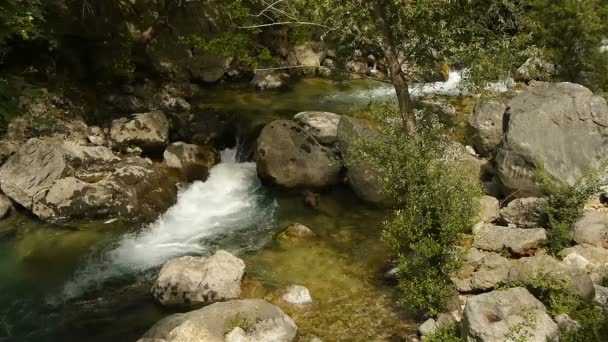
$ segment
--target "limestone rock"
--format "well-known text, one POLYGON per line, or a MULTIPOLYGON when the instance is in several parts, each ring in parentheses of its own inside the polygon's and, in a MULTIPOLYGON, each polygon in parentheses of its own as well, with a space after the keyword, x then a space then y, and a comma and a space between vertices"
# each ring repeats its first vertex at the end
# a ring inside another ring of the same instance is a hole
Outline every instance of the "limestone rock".
POLYGON ((543 200, 538 198, 519 198, 510 202, 506 207, 501 209, 500 213, 502 220, 509 224, 513 224, 521 228, 530 228, 541 227, 543 224, 542 210, 543 200))
POLYGON ((591 279, 585 271, 562 263, 558 260, 545 254, 541 254, 531 257, 521 258, 514 264, 509 273, 509 283, 517 285, 522 285, 534 287, 536 282, 543 281, 547 281, 555 284, 559 281, 568 291, 590 301, 594 296, 594 285, 591 279))
POLYGON ((320 145, 313 137, 293 121, 283 120, 278 120, 270 123, 263 129, 257 141, 256 158, 258 174, 262 179, 287 188, 299 188, 303 187, 320 188, 336 184, 341 167, 339 160, 331 149, 320 145))
POLYGON ((500 206, 499 202, 496 198, 489 196, 482 196, 480 199, 480 213, 479 217, 482 222, 488 223, 492 223, 500 217, 500 206))
POLYGON ((243 339, 236 341, 259 342, 291 342, 295 340, 297 333, 297 327, 293 320, 277 307, 262 300, 256 299, 249 299, 245 300, 236 300, 212 304, 201 309, 182 314, 174 314, 156 323, 138 342, 184 342, 189 341, 226 342, 230 335, 233 338, 239 337, 243 339), (239 327, 236 333, 232 332, 239 327))
POLYGON ((485 252, 472 248, 467 253, 465 257, 464 262, 459 271, 452 279, 456 287, 459 292, 468 292, 493 289, 507 282, 510 269, 512 265, 510 261, 496 253, 490 252, 485 252))
POLYGON ((475 296, 468 300, 464 312, 464 316, 462 324, 462 335, 466 342, 491 342, 523 339, 528 342, 557 342, 559 338, 559 330, 557 324, 549 317, 543 304, 535 298, 524 288, 519 287, 501 291, 495 291, 475 296))
POLYGON ((299 74, 312 75, 316 73, 317 69, 321 66, 321 62, 325 59, 326 53, 325 47, 319 43, 309 43, 311 42, 292 47, 287 57, 287 65, 291 67, 298 67, 293 70, 299 74))
POLYGON ((496 159, 499 176, 508 193, 517 191, 518 197, 534 196, 540 193, 538 186, 534 182, 537 162, 542 163, 545 171, 556 179, 572 184, 582 176, 587 167, 599 167, 605 159, 608 149, 608 138, 605 133, 608 122, 608 106, 602 97, 594 94, 588 89, 580 85, 568 83, 554 83, 536 82, 524 92, 519 94, 509 102, 505 120, 506 131, 496 159))
POLYGON ((184 175, 187 181, 204 180, 207 178, 210 169, 216 164, 218 160, 216 151, 211 148, 180 142, 176 142, 167 147, 163 154, 165 164, 169 167, 179 169, 184 175))
POLYGON ((570 333, 578 331, 581 327, 580 323, 572 319, 569 315, 565 314, 560 314, 556 316, 555 317, 555 321, 557 324, 559 328, 562 333, 570 333))
POLYGON ((341 117, 340 115, 327 112, 302 112, 294 115, 294 120, 304 127, 321 145, 332 145, 338 141, 338 127, 341 117))
POLYGON ((601 247, 608 248, 608 214, 598 211, 587 211, 581 219, 574 224, 574 240, 579 244, 587 244, 601 247))
POLYGON ((255 86, 261 90, 273 90, 283 88, 287 85, 287 80, 289 79, 289 75, 284 73, 280 73, 269 71, 256 71, 252 80, 251 84, 255 86))
POLYGON ((591 245, 577 245, 572 247, 564 249, 559 253, 560 257, 565 258, 571 255, 575 254, 585 259, 589 263, 585 266, 599 266, 608 265, 608 249, 603 248, 591 245))
POLYGON ((530 229, 511 228, 486 224, 479 229, 474 236, 474 240, 473 244, 476 248, 487 251, 500 252, 506 249, 514 253, 521 255, 525 255, 533 253, 538 249, 546 245, 547 241, 547 235, 545 229, 540 228, 530 229))
POLYGON ((283 304, 296 307, 304 307, 313 304, 313 300, 308 289, 306 287, 299 285, 291 285, 286 288, 280 291, 281 293, 280 300, 283 304))
POLYGON ((427 336, 432 335, 437 332, 438 328, 437 322, 433 318, 429 318, 429 319, 419 326, 418 331, 419 333, 423 338, 427 336))
POLYGON ((218 251, 211 257, 196 257, 186 256, 168 261, 162 268, 156 281, 151 290, 155 299, 164 306, 206 304, 238 298, 241 292, 241 283, 245 270, 245 265, 242 260, 225 251, 218 251))
POLYGON ((164 114, 158 110, 153 112, 136 114, 132 120, 124 118, 113 121, 109 137, 113 148, 128 147, 134 145, 140 147, 145 150, 151 150, 153 151, 164 148, 168 143, 169 135, 169 122, 164 114))
POLYGON ((476 150, 481 156, 490 157, 494 155, 498 146, 502 140, 503 128, 503 118, 507 108, 505 104, 496 100, 480 100, 477 104, 474 111, 468 121, 468 134, 471 141, 476 150))

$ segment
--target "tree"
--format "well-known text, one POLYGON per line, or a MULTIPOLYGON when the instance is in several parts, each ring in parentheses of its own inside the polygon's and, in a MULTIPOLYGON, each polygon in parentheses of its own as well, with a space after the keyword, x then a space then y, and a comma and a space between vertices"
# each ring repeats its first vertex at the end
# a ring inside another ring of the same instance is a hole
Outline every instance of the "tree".
POLYGON ((524 11, 526 0, 504 0, 498 1, 476 0, 378 0, 374 1, 360 0, 252 0, 250 7, 257 9, 250 15, 258 20, 255 24, 243 25, 241 29, 250 29, 281 25, 296 27, 308 26, 315 27, 322 38, 334 40, 341 47, 355 48, 365 45, 376 45, 381 49, 396 92, 402 120, 405 130, 413 134, 416 130, 416 122, 410 92, 410 77, 414 69, 437 67, 439 62, 447 60, 470 68, 471 80, 491 81, 508 75, 514 62, 522 59, 520 52, 524 51, 525 33, 524 11))

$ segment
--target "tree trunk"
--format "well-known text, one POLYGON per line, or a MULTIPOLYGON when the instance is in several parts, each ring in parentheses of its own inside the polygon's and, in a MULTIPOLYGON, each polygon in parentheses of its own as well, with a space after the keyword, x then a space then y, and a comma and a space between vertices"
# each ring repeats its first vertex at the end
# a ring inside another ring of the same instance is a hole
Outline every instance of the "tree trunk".
POLYGON ((385 8, 381 1, 376 0, 374 6, 374 19, 378 22, 382 41, 382 46, 388 68, 391 75, 392 83, 395 89, 398 101, 402 122, 407 132, 414 135, 416 129, 416 122, 411 97, 409 91, 409 86, 404 73, 401 67, 398 50, 393 40, 390 28, 390 24, 387 22, 385 8))

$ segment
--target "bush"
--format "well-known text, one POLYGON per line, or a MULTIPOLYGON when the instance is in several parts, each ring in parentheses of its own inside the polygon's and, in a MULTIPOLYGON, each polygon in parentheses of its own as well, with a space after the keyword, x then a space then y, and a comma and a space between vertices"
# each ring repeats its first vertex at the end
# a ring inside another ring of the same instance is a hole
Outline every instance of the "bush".
POLYGON ((402 303, 410 308, 423 310, 433 315, 446 308, 448 298, 454 291, 449 275, 458 267, 458 254, 455 247, 462 233, 466 232, 473 224, 478 211, 478 199, 480 195, 479 181, 458 162, 450 160, 444 156, 449 144, 436 120, 430 119, 420 122, 420 128, 416 137, 409 136, 401 129, 395 104, 385 103, 372 105, 371 114, 383 134, 376 138, 354 143, 354 151, 350 151, 346 164, 367 163, 378 172, 377 180, 383 184, 385 193, 394 199, 396 208, 392 219, 384 223, 383 239, 397 255, 399 287, 402 291, 402 303))
POLYGON ((461 342, 465 341, 459 336, 459 328, 457 324, 451 325, 440 329, 432 335, 428 336, 423 340, 426 342, 461 342))
MULTIPOLYGON (((572 239, 572 232, 574 223, 581 218, 586 203, 592 195, 597 194, 603 185, 602 174, 599 170, 589 169, 585 173, 574 185, 570 185, 557 180, 546 173, 541 165, 539 165, 536 179, 546 199, 542 209, 543 214, 547 223, 549 243, 549 250, 552 254, 556 254, 565 248, 570 247, 572 239)), ((600 169, 606 170, 605 166, 600 169)))

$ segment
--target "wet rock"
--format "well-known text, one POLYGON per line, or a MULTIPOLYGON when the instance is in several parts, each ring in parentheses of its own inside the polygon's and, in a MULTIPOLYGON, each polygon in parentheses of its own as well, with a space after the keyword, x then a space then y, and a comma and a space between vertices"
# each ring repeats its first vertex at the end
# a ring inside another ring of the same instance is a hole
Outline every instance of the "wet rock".
POLYGON ((297 307, 303 307, 308 306, 313 304, 313 300, 308 289, 306 287, 299 285, 291 285, 286 288, 280 291, 281 293, 280 298, 280 302, 286 305, 297 307))
POLYGON ((509 272, 512 265, 510 261, 496 253, 479 251, 479 250, 472 248, 467 253, 463 261, 463 264, 452 280, 459 292, 468 292, 494 289, 508 281, 509 272))
POLYGON ((285 233, 286 236, 296 238, 307 238, 314 237, 315 233, 309 228, 303 225, 298 223, 294 223, 289 225, 286 230, 285 233))
POLYGON ((492 223, 500 217, 500 206, 499 202, 496 198, 489 196, 482 196, 480 199, 480 213, 479 217, 482 222, 488 223, 492 223))
MULTIPOLYGON (((384 192, 383 185, 380 180, 379 171, 375 169, 370 165, 366 163, 359 163, 356 165, 348 165, 346 175, 348 183, 351 188, 359 198, 372 203, 384 205, 389 205, 393 202, 384 192)), ((349 117, 343 116, 338 126, 338 139, 340 150, 344 157, 348 160, 350 154, 355 152, 351 150, 358 140, 375 139, 381 134, 369 125, 360 120, 349 117)))
POLYGON ((249 342, 290 342, 295 340, 297 332, 297 327, 293 320, 277 307, 262 300, 249 299, 247 300, 236 300, 213 304, 201 309, 183 314, 175 314, 165 318, 157 323, 147 332, 142 337, 138 342, 175 342, 190 341, 225 342, 228 335, 249 342), (236 328, 237 332, 233 333, 236 328))
POLYGON ((547 244, 547 235, 545 229, 539 228, 529 229, 511 228, 486 224, 479 228, 475 234, 473 244, 476 248, 487 251, 500 252, 506 249, 507 250, 520 255, 525 255, 532 254, 537 250, 543 247, 547 244))
POLYGON ((0 220, 6 218, 10 213, 13 208, 12 202, 11 202, 9 198, 2 194, 0 194, 0 220))
POLYGON ((602 97, 594 94, 588 89, 580 85, 569 83, 554 83, 536 82, 524 92, 517 96, 509 102, 505 122, 506 129, 502 143, 497 153, 496 162, 501 183, 505 186, 506 193, 517 192, 518 197, 536 196, 541 193, 534 181, 537 163, 542 163, 544 169, 550 176, 567 183, 572 184, 580 178, 587 167, 598 167, 604 162, 608 146, 608 138, 605 133, 608 122, 608 106, 602 97))
POLYGON ((169 137, 169 123, 165 114, 159 111, 154 112, 135 114, 132 120, 124 118, 113 121, 109 136, 111 144, 113 148, 125 148, 134 145, 148 151, 155 151, 163 148, 167 146, 169 137))
POLYGON ((543 200, 538 198, 520 198, 512 201, 506 207, 501 209, 500 213, 502 220, 509 224, 513 224, 521 228, 529 228, 542 227, 544 222, 543 223, 542 210, 543 200))
POLYGON ((505 104, 496 100, 480 100, 477 104, 473 113, 468 121, 468 134, 469 138, 476 150, 481 156, 488 157, 492 157, 495 153, 498 146, 502 140, 503 128, 503 118, 507 108, 505 104))
POLYGON ((217 152, 211 148, 180 142, 176 142, 168 146, 163 155, 165 164, 171 168, 179 169, 183 174, 186 180, 190 182, 197 180, 204 180, 207 178, 209 171, 218 161, 217 152))
POLYGON ((238 298, 241 293, 241 283, 245 270, 245 265, 242 260, 225 251, 218 251, 212 257, 193 257, 187 256, 168 261, 162 268, 156 281, 151 290, 154 297, 159 303, 165 306, 195 305, 206 304, 238 298))
POLYGON ((524 288, 519 287, 501 291, 495 291, 475 296, 468 300, 464 312, 464 316, 462 324, 462 337, 467 341, 492 342, 496 341, 524 339, 530 342, 543 342, 552 341, 557 342, 559 338, 559 330, 557 324, 549 317, 543 304, 535 298, 524 288))
POLYGON ((341 167, 339 160, 331 149, 322 146, 308 133, 293 121, 283 120, 276 120, 264 127, 257 140, 256 159, 258 174, 262 179, 287 188, 320 188, 336 184, 341 167))
POLYGON ((560 284, 568 291, 585 299, 589 300, 593 299, 595 291, 591 278, 587 275, 585 271, 565 264, 554 258, 545 254, 542 254, 531 257, 521 258, 514 264, 509 273, 509 284, 528 286, 532 288, 536 287, 539 282, 550 282, 554 284, 560 284))
POLYGON ((300 124, 322 145, 332 145, 338 141, 338 125, 342 116, 337 114, 326 112, 302 112, 294 115, 294 120, 300 124))
POLYGON ((581 219, 574 224, 574 240, 579 244, 586 244, 601 247, 608 248, 608 214, 598 211, 587 211, 581 219))
POLYGON ((270 71, 256 71, 252 80, 251 84, 261 90, 271 90, 280 89, 286 87, 289 79, 289 75, 285 73, 282 73, 270 71))

